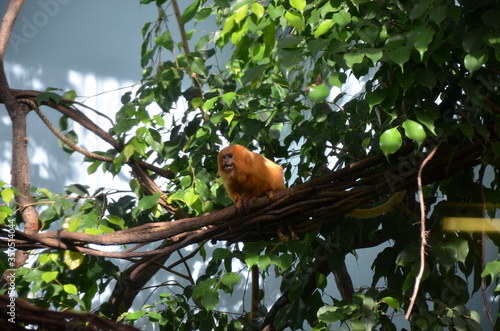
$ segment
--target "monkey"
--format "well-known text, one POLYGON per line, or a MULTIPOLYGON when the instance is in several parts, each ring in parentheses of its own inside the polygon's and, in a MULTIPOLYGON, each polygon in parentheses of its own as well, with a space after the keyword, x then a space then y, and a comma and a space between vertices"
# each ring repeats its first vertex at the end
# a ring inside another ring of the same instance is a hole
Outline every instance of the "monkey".
MULTIPOLYGON (((253 152, 241 145, 230 145, 219 152, 218 159, 218 166, 219 174, 222 178, 225 187, 230 197, 236 205, 237 209, 242 209, 243 203, 247 202, 249 198, 267 195, 271 197, 274 192, 285 188, 283 177, 283 168, 277 164, 261 155, 253 152)), ((351 217, 367 219, 376 217, 388 212, 400 202, 405 194, 405 190, 394 194, 388 201, 381 205, 373 208, 363 209, 356 209, 346 215, 351 217)))
MULTIPOLYGON (((243 146, 238 144, 231 145, 221 150, 218 155, 218 170, 229 196, 239 210, 247 203, 250 198, 266 195, 272 197, 273 192, 284 189, 283 168, 279 165, 259 154, 252 152, 243 146)), ((260 307, 259 290, 259 270, 257 265, 253 265, 251 268, 252 281, 251 318, 256 318, 260 307)))
POLYGON ((218 169, 224 185, 229 196, 239 210, 251 197, 257 197, 265 195, 271 197, 274 192, 285 188, 283 176, 283 168, 279 165, 259 154, 252 152, 243 146, 237 145, 231 145, 221 150, 218 156, 218 169))

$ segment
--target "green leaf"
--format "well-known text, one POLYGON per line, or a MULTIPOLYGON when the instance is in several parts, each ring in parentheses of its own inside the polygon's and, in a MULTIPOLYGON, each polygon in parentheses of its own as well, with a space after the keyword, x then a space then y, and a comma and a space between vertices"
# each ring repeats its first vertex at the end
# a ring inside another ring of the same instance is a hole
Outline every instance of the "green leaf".
POLYGON ((292 264, 293 260, 292 256, 289 254, 281 254, 278 259, 275 263, 282 271, 284 271, 290 268, 292 264))
POLYGON ((363 60, 365 56, 365 54, 360 52, 349 52, 344 55, 344 60, 345 60, 347 65, 351 68, 355 65, 353 64, 361 63, 363 60))
POLYGON ((352 19, 351 14, 347 11, 341 11, 332 15, 332 21, 340 27, 343 27, 351 23, 352 19))
POLYGON ((269 256, 265 255, 261 256, 260 255, 258 265, 259 269, 264 270, 266 270, 269 266, 271 264, 271 260, 269 256))
POLYGON ((388 305, 394 309, 397 310, 399 310, 401 306, 401 304, 397 299, 387 296, 389 297, 384 297, 382 300, 388 305))
POLYGON ((409 16, 411 20, 415 20, 419 18, 427 11, 429 7, 429 3, 426 1, 421 1, 423 2, 416 3, 416 4, 412 9, 409 16))
POLYGON ((399 84, 405 89, 409 88, 415 83, 416 75, 415 71, 408 71, 404 72, 397 70, 395 74, 396 79, 399 84))
POLYGON ((381 103, 386 98, 387 94, 387 90, 381 89, 377 89, 372 92, 366 93, 365 101, 368 103, 370 111, 374 108, 373 107, 381 103))
POLYGON ((319 320, 328 324, 333 324, 343 317, 341 313, 336 311, 340 308, 333 306, 324 306, 320 308, 319 308, 317 312, 317 316, 319 320))
POLYGON ((89 186, 76 183, 74 184, 73 184, 66 186, 66 191, 72 193, 76 194, 78 196, 85 196, 89 195, 89 191, 88 190, 89 186))
POLYGON ((194 97, 190 102, 192 107, 196 109, 202 106, 203 104, 203 99, 200 97, 194 97))
POLYGON ((380 137, 380 147, 382 151, 386 156, 395 152, 401 147, 402 143, 402 138, 400 133, 397 128, 393 128, 386 130, 380 137))
POLYGON ((374 65, 376 65, 383 55, 383 49, 375 48, 366 48, 361 51, 371 60, 374 65))
POLYGON ((189 206, 193 206, 198 200, 198 193, 197 195, 194 189, 190 189, 185 193, 184 198, 184 202, 189 206))
POLYGON ((187 8, 181 16, 181 23, 184 24, 185 24, 191 20, 195 16, 200 4, 200 0, 196 0, 187 8))
POLYGON ((444 242, 434 247, 433 251, 436 256, 437 262, 447 269, 449 269, 453 267, 455 263, 459 260, 459 255, 456 243, 450 242, 444 242))
POLYGON ((245 4, 238 9, 233 16, 236 23, 240 23, 241 22, 247 17, 248 9, 248 4, 245 4))
POLYGON ((492 279, 497 275, 500 274, 500 261, 498 260, 494 260, 496 261, 489 262, 486 264, 484 269, 481 274, 481 277, 485 277, 489 275, 492 279))
POLYGON ((139 202, 137 208, 141 211, 143 211, 151 209, 153 207, 158 204, 160 197, 160 193, 157 193, 143 197, 139 202))
POLYGON ((422 125, 412 120, 408 119, 402 123, 402 127, 403 127, 405 131, 405 135, 409 138, 417 142, 418 146, 422 144, 426 137, 427 136, 425 130, 422 125))
POLYGON ((290 35, 292 34, 288 34, 286 35, 278 41, 278 43, 277 47, 281 49, 282 48, 291 48, 298 45, 300 43, 304 40, 304 38, 300 36, 290 35))
POLYGON ((70 250, 65 250, 64 253, 64 263, 68 266, 70 270, 74 270, 79 267, 82 263, 85 257, 82 253, 78 252, 68 251, 70 250))
POLYGON ((199 57, 193 57, 188 60, 191 71, 195 73, 200 76, 206 76, 207 69, 205 65, 205 61, 203 58, 199 57))
POLYGON ((162 319, 161 314, 155 311, 151 311, 147 313, 149 314, 148 315, 149 321, 155 322, 159 322, 162 319))
POLYGON ((203 103, 203 107, 202 107, 204 111, 209 112, 207 111, 213 110, 215 104, 219 98, 218 96, 214 97, 213 97, 207 100, 203 103))
POLYGON ((399 47, 391 51, 389 54, 390 59, 401 67, 402 72, 404 72, 404 64, 409 60, 410 56, 410 52, 407 48, 403 47, 399 47))
POLYGON ((133 145, 126 145, 123 150, 123 154, 125 158, 125 162, 129 161, 130 157, 134 154, 135 150, 133 145))
MULTIPOLYGON (((64 135, 69 141, 76 145, 78 144, 78 137, 75 131, 69 131, 64 134, 64 135)), ((59 144, 63 149, 66 153, 71 154, 74 152, 74 149, 70 147, 64 143, 60 140, 59 139, 59 144)))
POLYGON ((328 97, 330 93, 330 89, 324 84, 319 84, 321 85, 312 86, 309 91, 308 95, 312 102, 315 103, 319 103, 325 101, 328 97))
POLYGON ((57 104, 60 104, 61 100, 62 102, 62 97, 58 94, 51 92, 44 92, 36 96, 36 101, 39 106, 45 103, 52 101, 57 104))
POLYGON ((302 50, 298 49, 281 49, 278 56, 280 64, 282 65, 288 70, 292 69, 294 67, 303 63, 304 59, 302 50))
POLYGON ((74 90, 70 90, 65 92, 64 93, 62 97, 64 99, 71 100, 75 100, 77 96, 76 92, 74 90))
POLYGON ((428 50, 428 45, 432 42, 435 31, 429 28, 421 27, 415 30, 414 29, 415 35, 413 41, 415 48, 419 51, 421 59, 422 61, 423 59, 424 53, 428 50))
POLYGON ((112 224, 118 225, 120 228, 124 228, 125 224, 125 220, 118 216, 114 215, 109 215, 108 218, 108 222, 112 224))
POLYGON ((263 64, 265 65, 260 65, 248 68, 245 72, 241 79, 242 85, 246 85, 252 82, 261 78, 263 73, 264 73, 269 66, 268 64, 263 64))
POLYGON ((12 209, 6 206, 0 206, 0 224, 5 224, 5 219, 6 219, 13 214, 13 213, 12 209))
POLYGON ((446 19, 447 13, 447 6, 445 5, 440 5, 436 7, 429 13, 430 18, 438 25, 439 25, 446 19))
POLYGON ((245 256, 245 263, 250 269, 253 265, 257 265, 259 262, 259 255, 255 253, 247 253, 245 256))
POLYGON ((163 47, 171 51, 175 50, 174 49, 174 42, 172 39, 170 31, 166 30, 162 35, 155 38, 155 43, 159 46, 163 47))
POLYGON ((44 282, 49 283, 55 279, 56 279, 59 273, 58 271, 48 271, 43 273, 42 273, 41 277, 44 282))
POLYGON ((318 38, 329 31, 333 23, 333 21, 331 20, 325 20, 320 24, 314 32, 314 37, 317 38, 318 38))
POLYGON ((229 92, 224 94, 223 93, 222 98, 223 100, 226 105, 230 106, 236 97, 236 93, 234 92, 229 92))
POLYGON ((335 72, 329 77, 328 81, 330 85, 335 86, 341 88, 346 81, 347 79, 347 75, 343 72, 335 72))
POLYGON ((193 290, 193 298, 201 298, 207 291, 211 290, 213 286, 217 283, 217 279, 212 278, 208 278, 201 281, 197 284, 196 285, 193 290))
POLYGON ((145 310, 138 310, 129 314, 126 314, 125 319, 127 321, 134 321, 139 319, 146 315, 147 311, 145 310))
POLYGON ((221 279, 222 284, 223 284, 229 287, 233 287, 238 284, 241 278, 242 277, 238 274, 233 272, 229 272, 229 273, 224 274, 221 279))
POLYGON ((0 193, 2 200, 7 204, 9 204, 15 197, 14 190, 13 190, 10 188, 4 188, 0 193))
POLYGON ((257 17, 258 19, 262 18, 266 10, 260 3, 256 2, 254 2, 253 4, 252 2, 251 9, 252 13, 254 13, 257 17))
POLYGON ((196 14, 196 20, 199 22, 203 21, 210 17, 211 13, 212 15, 212 9, 210 8, 206 8, 200 8, 196 14))
POLYGON ((209 291, 205 291, 201 297, 201 302, 204 308, 208 311, 215 309, 215 308, 219 302, 219 294, 217 290, 207 290, 209 291))
POLYGON ((287 22, 289 25, 297 28, 300 29, 305 25, 302 14, 294 12, 287 11, 285 14, 285 18, 287 22))
POLYGON ((467 240, 460 238, 456 238, 452 241, 455 246, 457 254, 457 261, 463 263, 465 263, 467 257, 469 253, 469 245, 467 240))
POLYGON ((365 26, 358 31, 360 38, 369 44, 374 44, 376 43, 381 31, 379 26, 374 24, 370 24, 366 26, 365 26))
POLYGON ((39 218, 41 222, 53 220, 57 215, 55 208, 53 206, 49 206, 49 207, 45 209, 40 213, 39 218))
POLYGON ((328 282, 327 281, 327 277, 322 273, 316 273, 315 276, 316 280, 316 284, 319 289, 324 290, 326 287, 328 282))
POLYGON ((488 54, 485 50, 481 50, 472 54, 468 54, 465 56, 464 63, 465 68, 472 74, 472 73, 480 68, 485 64, 488 59, 488 54))
POLYGON ((301 12, 303 12, 304 9, 306 5, 306 1, 304 0, 290 0, 290 5, 295 8, 301 12))
POLYGON ((63 288, 66 293, 72 294, 76 295, 78 293, 77 288, 75 285, 71 284, 65 284, 67 285, 63 285, 63 288))

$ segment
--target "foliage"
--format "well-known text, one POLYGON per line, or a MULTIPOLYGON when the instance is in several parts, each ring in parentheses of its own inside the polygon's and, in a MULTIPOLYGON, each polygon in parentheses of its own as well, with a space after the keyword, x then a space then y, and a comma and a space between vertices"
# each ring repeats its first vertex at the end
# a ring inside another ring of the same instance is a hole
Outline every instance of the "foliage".
MULTIPOLYGON (((216 155, 220 147, 232 142, 247 146, 284 165, 286 182, 305 181, 380 153, 389 156, 410 143, 420 156, 440 142, 480 139, 484 145, 482 164, 425 187, 425 202, 430 230, 424 276, 416 304, 418 311, 409 321, 411 329, 480 329, 479 315, 468 306, 472 295, 481 290, 481 281, 498 284, 498 261, 490 262, 483 271, 482 233, 441 230, 443 217, 494 217, 500 197, 498 163, 500 152, 499 132, 500 8, 498 2, 420 0, 408 1, 272 0, 268 2, 216 0, 195 0, 182 14, 180 21, 186 26, 209 19, 217 23, 218 30, 209 33, 193 30, 184 33, 193 49, 188 51, 168 28, 170 1, 141 0, 142 5, 159 6, 158 20, 144 24, 141 50, 142 82, 136 93, 125 93, 111 133, 123 148, 100 152, 114 158, 113 164, 89 159, 88 172, 104 171, 117 175, 130 160, 151 160, 177 174, 167 185, 168 202, 191 217, 231 205, 217 177, 216 155), (362 81, 359 91, 349 88, 362 81), (433 144, 423 143, 431 137, 433 144)), ((166 283, 166 289, 140 311, 120 313, 123 321, 159 325, 160 330, 238 330, 261 329, 265 318, 250 320, 243 310, 238 316, 218 309, 224 295, 230 295, 243 285, 243 276, 256 264, 264 278, 278 277, 283 301, 272 322, 275 328, 330 330, 340 325, 353 330, 379 329, 396 330, 397 317, 406 311, 420 265, 418 211, 410 205, 369 221, 342 217, 288 241, 282 240, 236 244, 222 248, 198 247, 206 266, 197 280, 187 271, 184 282, 166 283), (356 289, 351 299, 334 297, 332 272, 341 271, 346 255, 374 246, 383 246, 372 265, 372 282, 356 289)), ((175 219, 158 203, 162 196, 145 191, 136 177, 129 182, 133 193, 113 200, 113 193, 101 188, 91 194, 85 186, 75 183, 59 195, 40 188, 33 188, 44 230, 58 221, 63 229, 101 235, 147 223, 175 219)), ((41 253, 33 266, 19 269, 18 292, 42 307, 91 311, 93 297, 108 292, 112 279, 121 280, 116 261, 67 251, 41 253)), ((6 222, 17 217, 13 188, 2 182, 0 220, 6 222)), ((108 303, 98 309, 105 317, 113 316, 108 303)), ((498 231, 486 232, 498 248, 498 231)), ((7 265, 5 254, 0 263, 7 265)), ((263 309, 262 318, 270 312, 263 309)))

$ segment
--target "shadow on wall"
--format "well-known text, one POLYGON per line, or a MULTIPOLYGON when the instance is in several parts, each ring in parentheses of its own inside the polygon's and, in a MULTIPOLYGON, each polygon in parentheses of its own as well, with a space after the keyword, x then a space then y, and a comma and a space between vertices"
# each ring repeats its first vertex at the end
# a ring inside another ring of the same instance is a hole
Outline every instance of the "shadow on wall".
MULTIPOLYGON (((72 0, 41 0, 25 2, 17 21, 6 53, 6 70, 11 88, 43 90, 50 87, 76 91, 78 95, 93 96, 129 85, 141 77, 139 46, 142 42, 141 29, 144 23, 155 18, 154 6, 140 6, 138 2, 125 2, 118 0, 103 1, 93 0, 84 2, 72 0), (73 79, 71 73, 76 73, 85 78, 79 80, 73 79), (113 84, 103 83, 104 77, 112 77, 113 84)), ((29 114, 28 119, 29 155, 32 160, 30 169, 32 184, 38 187, 45 187, 51 190, 61 190, 60 185, 81 181, 80 171, 83 158, 75 154, 69 158, 60 148, 56 139, 35 114, 29 114)), ((10 182, 11 145, 11 122, 3 105, 0 105, 0 139, 2 150, 0 157, 0 181, 10 182)), ((96 108, 113 118, 120 105, 120 97, 123 92, 113 92, 85 101, 92 107, 96 108)), ((101 143, 92 135, 82 131, 74 125, 83 146, 92 150, 109 148, 101 143)), ((50 120, 57 125, 60 117, 55 111, 49 109, 46 113, 50 120)), ((0 10, 3 16, 9 2, 4 0, 0 5, 0 10)), ((87 114, 94 120, 99 121, 91 114, 87 114)))

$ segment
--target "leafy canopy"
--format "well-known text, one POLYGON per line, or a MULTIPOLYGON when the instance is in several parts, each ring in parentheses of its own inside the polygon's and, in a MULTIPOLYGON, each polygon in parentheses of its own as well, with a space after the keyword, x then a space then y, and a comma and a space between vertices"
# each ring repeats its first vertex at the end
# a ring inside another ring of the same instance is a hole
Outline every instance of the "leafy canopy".
MULTIPOLYGON (((444 216, 494 217, 499 196, 498 160, 500 155, 499 131, 500 9, 498 2, 453 1, 275 0, 264 2, 241 0, 193 1, 179 16, 182 27, 205 21, 216 24, 215 31, 180 31, 185 40, 175 40, 168 24, 171 19, 171 1, 140 0, 143 5, 159 6, 158 20, 144 24, 141 51, 142 80, 138 91, 125 93, 111 134, 124 148, 101 152, 114 158, 113 164, 89 159, 88 172, 107 171, 117 175, 129 160, 151 160, 176 174, 166 185, 167 202, 191 217, 231 205, 217 177, 216 154, 227 143, 238 143, 258 151, 284 166, 286 180, 290 186, 299 179, 303 182, 381 153, 388 157, 405 146, 412 146, 417 156, 430 152, 425 139, 444 142, 482 141, 480 172, 470 166, 451 176, 431 182, 424 190, 430 230, 423 280, 416 303, 419 311, 408 321, 411 329, 480 329, 479 316, 469 305, 470 296, 480 290, 481 281, 498 283, 498 260, 482 268, 482 233, 463 231, 442 232, 440 222, 444 216)), ((129 314, 120 309, 124 321, 160 324, 161 330, 247 330, 271 323, 275 328, 328 330, 347 323, 352 331, 376 328, 396 330, 394 318, 406 312, 420 264, 419 247, 418 209, 411 205, 370 221, 342 217, 286 240, 278 239, 216 248, 198 247, 206 266, 196 280, 188 270, 181 276, 186 279, 151 296, 152 304, 129 314), (242 288, 248 269, 257 264, 264 279, 277 276, 283 296, 261 313, 263 318, 250 321, 243 312, 232 314, 220 309, 222 298, 242 288), (358 249, 383 245, 372 265, 372 283, 357 285, 351 299, 338 297, 331 289, 348 253, 356 255, 358 249), (236 260, 243 267, 234 268, 236 260)), ((163 194, 145 192, 138 177, 129 182, 133 192, 116 200, 104 188, 91 194, 84 185, 75 184, 59 195, 39 188, 34 194, 39 202, 50 202, 40 215, 44 228, 57 221, 69 220, 66 230, 102 234, 152 222, 171 220, 175 218, 158 204, 163 194)), ((40 306, 90 311, 93 297, 110 289, 110 280, 122 278, 114 260, 67 251, 42 253, 35 268, 19 269, 21 295, 35 294, 34 302, 40 306)), ((0 217, 5 220, 13 217, 13 189, 4 183, 1 197, 7 205, 0 207, 0 217)), ((111 317, 110 304, 103 304, 98 311, 111 317)), ((498 232, 487 232, 498 248, 498 232)))

